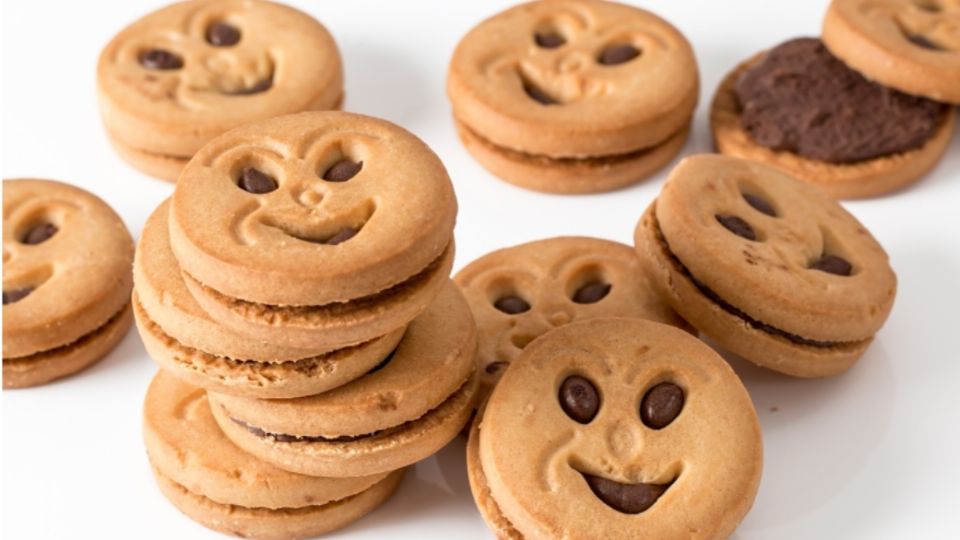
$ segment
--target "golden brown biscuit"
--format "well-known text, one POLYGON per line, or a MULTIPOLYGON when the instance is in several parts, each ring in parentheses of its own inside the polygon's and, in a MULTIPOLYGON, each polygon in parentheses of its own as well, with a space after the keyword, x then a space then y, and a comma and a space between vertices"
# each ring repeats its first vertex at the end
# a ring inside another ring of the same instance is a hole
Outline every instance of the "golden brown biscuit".
POLYGON ((601 318, 575 322, 557 329, 534 341, 508 370, 494 390, 468 445, 468 469, 475 498, 491 528, 503 538, 650 539, 727 538, 750 508, 757 491, 762 467, 762 444, 759 424, 748 394, 726 362, 702 342, 671 326, 635 319, 601 318))
POLYGON ((337 47, 327 30, 313 18, 293 8, 261 0, 193 0, 173 4, 147 15, 120 32, 102 51, 97 68, 98 93, 101 113, 108 135, 123 158, 147 173, 174 181, 181 167, 206 142, 225 131, 245 123, 293 112, 334 108, 343 96, 343 72, 337 47))
POLYGON ((892 308, 898 282, 882 247, 852 215, 821 191, 792 178, 777 169, 753 162, 717 155, 700 155, 686 158, 672 172, 659 198, 652 204, 638 224, 635 235, 637 251, 664 297, 688 322, 726 348, 759 365, 798 377, 831 376, 845 371, 863 354, 892 308))
POLYGON ((832 53, 856 70, 886 86, 911 94, 922 96, 938 101, 960 104, 960 3, 956 0, 833 0, 826 14, 823 25, 823 40, 832 53))

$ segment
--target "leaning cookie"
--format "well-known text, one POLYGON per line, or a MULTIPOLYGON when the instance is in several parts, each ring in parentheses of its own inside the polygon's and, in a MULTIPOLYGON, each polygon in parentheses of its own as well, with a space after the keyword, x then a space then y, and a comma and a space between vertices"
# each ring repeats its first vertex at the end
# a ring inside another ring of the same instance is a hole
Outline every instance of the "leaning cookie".
POLYGON ((289 113, 339 107, 343 94, 343 71, 337 46, 328 31, 309 15, 289 7, 262 0, 193 0, 169 5, 138 20, 116 35, 101 53, 97 68, 97 87, 101 114, 109 139, 123 159, 148 174, 174 182, 190 157, 206 142, 229 129, 249 122, 289 113))
POLYGON ((133 257, 132 239, 118 215, 101 199, 77 187, 55 181, 19 179, 3 181, 3 387, 13 388, 37 385, 77 372, 99 360, 121 340, 132 322, 129 298, 132 282, 130 267, 133 257))
POLYGON ((665 298, 688 322, 722 346, 759 365, 797 377, 823 377, 842 373, 862 356, 891 311, 898 283, 884 250, 864 226, 826 194, 769 166, 725 156, 699 155, 684 159, 672 172, 661 193, 643 215, 635 231, 636 250, 665 298))
POLYGON ((947 148, 953 132, 955 117, 953 109, 942 104, 897 92, 869 80, 841 63, 815 38, 802 38, 786 42, 740 65, 723 80, 713 100, 710 117, 715 146, 722 153, 773 165, 804 181, 817 185, 835 198, 854 198, 875 196, 894 191, 916 182, 935 166, 947 148))
POLYGON ((210 394, 213 413, 225 434, 240 447, 257 457, 284 469, 303 474, 338 477, 380 473, 407 466, 438 451, 461 431, 472 413, 477 386, 475 362, 476 330, 469 308, 456 286, 449 280, 440 295, 427 310, 411 323, 398 347, 379 367, 351 383, 319 395, 289 400, 255 400, 215 393, 210 394))
POLYGON ((595 0, 571 0, 563 2, 538 1, 515 6, 480 23, 460 41, 451 61, 446 85, 457 129, 467 150, 484 166, 504 180, 529 189, 557 193, 587 193, 613 190, 642 180, 671 160, 683 146, 698 97, 698 72, 692 49, 682 34, 668 22, 649 12, 618 3, 595 0))
POLYGON ((643 271, 632 247, 606 240, 583 237, 558 237, 524 244, 495 251, 471 262, 454 277, 469 303, 477 322, 479 335, 477 357, 480 382, 479 404, 485 399, 503 372, 531 341, 550 330, 576 320, 615 316, 643 318, 687 328, 686 324, 658 294, 643 271))
POLYGON ((675 328, 650 321, 618 318, 600 318, 571 323, 534 341, 508 369, 473 426, 468 443, 467 466, 471 489, 481 514, 499 539, 653 539, 726 538, 734 531, 754 502, 762 470, 762 442, 756 414, 745 388, 723 359, 699 340, 675 328))
POLYGON ((823 41, 832 53, 872 80, 909 94, 923 96, 936 101, 960 104, 960 5, 956 1, 888 0, 881 2, 870 2, 863 0, 833 0, 823 21, 823 41))
POLYGON ((245 453, 225 437, 212 417, 205 392, 189 385, 161 371, 154 378, 148 390, 144 405, 143 434, 154 476, 161 491, 183 513, 206 527, 243 538, 283 540, 316 536, 343 527, 365 515, 384 502, 395 490, 403 476, 403 470, 350 478, 324 478, 299 475, 276 468, 245 453))

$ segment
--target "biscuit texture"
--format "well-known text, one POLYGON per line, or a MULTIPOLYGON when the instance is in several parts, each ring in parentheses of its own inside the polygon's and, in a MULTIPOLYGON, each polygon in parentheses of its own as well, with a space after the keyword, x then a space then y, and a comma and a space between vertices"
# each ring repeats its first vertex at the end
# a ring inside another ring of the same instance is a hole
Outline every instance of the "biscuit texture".
POLYGON ((845 370, 861 355, 890 313, 896 292, 896 277, 881 246, 854 217, 823 193, 769 166, 723 156, 702 155, 686 158, 672 173, 660 196, 639 222, 635 236, 638 252, 665 298, 686 320, 725 347, 758 364, 796 376, 812 377, 834 375, 845 370))
POLYGON ((335 108, 343 95, 343 71, 337 47, 328 31, 315 19, 290 7, 261 0, 195 0, 169 5, 136 21, 113 38, 100 55, 97 68, 97 86, 101 114, 108 133, 121 149, 121 156, 147 172, 174 181, 177 161, 185 161, 214 137, 234 127, 257 120, 300 111, 335 108))
POLYGON ((450 64, 446 87, 460 135, 469 151, 497 176, 523 187, 556 193, 581 193, 610 190, 641 180, 669 160, 681 148, 698 97, 699 77, 692 49, 682 34, 664 20, 647 11, 622 4, 597 0, 527 2, 495 15, 477 25, 459 42, 450 64))
POLYGON ((789 151, 780 151, 765 147, 752 140, 742 125, 741 112, 734 89, 741 75, 762 60, 762 53, 739 65, 723 79, 712 101, 710 116, 711 128, 716 149, 723 154, 776 166, 799 179, 817 186, 835 198, 844 199, 871 197, 896 191, 918 181, 937 164, 949 145, 955 126, 955 111, 950 108, 945 109, 936 131, 921 147, 912 150, 851 163, 832 163, 806 158, 789 151))
POLYGON ((700 341, 677 328, 638 319, 603 318, 571 323, 534 341, 508 370, 491 395, 474 435, 476 447, 470 464, 473 489, 493 530, 507 538, 633 539, 638 538, 687 539, 693 530, 698 538, 728 538, 750 508, 757 491, 762 469, 762 445, 759 424, 747 391, 723 359, 700 341), (649 397, 667 387, 674 397, 665 401, 649 397))
POLYGON ((960 104, 960 5, 956 0, 929 2, 902 0, 869 1, 865 0, 833 0, 823 22, 823 40, 832 53, 865 76, 880 83, 907 93, 926 97, 937 101, 960 104))
POLYGON ((606 240, 584 237, 558 237, 523 244, 494 251, 468 264, 454 278, 470 305, 477 323, 479 336, 477 357, 481 388, 479 402, 485 399, 507 366, 514 361, 531 341, 554 328, 577 320, 614 316, 643 318, 687 328, 686 324, 662 298, 645 274, 632 247, 606 240))

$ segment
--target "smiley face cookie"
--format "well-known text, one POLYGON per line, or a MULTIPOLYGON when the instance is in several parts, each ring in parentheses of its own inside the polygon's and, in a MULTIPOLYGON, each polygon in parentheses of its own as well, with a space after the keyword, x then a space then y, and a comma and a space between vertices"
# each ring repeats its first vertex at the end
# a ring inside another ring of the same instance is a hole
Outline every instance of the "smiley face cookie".
POLYGON ((271 119, 231 131, 205 146, 184 170, 170 203, 170 244, 183 272, 185 282, 202 307, 224 326, 258 339, 301 347, 339 348, 370 340, 403 327, 427 306, 447 280, 453 257, 452 233, 457 207, 450 179, 439 159, 424 143, 403 129, 379 119, 339 112, 310 112, 271 119))
POLYGON ((163 202, 146 222, 137 247, 134 265, 133 309, 140 335, 149 354, 160 366, 189 383, 210 390, 254 398, 290 398, 316 394, 341 385, 363 375, 382 361, 396 346, 403 334, 402 328, 359 345, 333 351, 322 348, 307 349, 287 346, 281 342, 266 342, 227 330, 201 308, 189 291, 169 244, 168 223, 169 202, 163 202))
POLYGON ((460 432, 472 412, 477 386, 475 371, 476 329, 468 306, 456 286, 449 279, 442 292, 429 308, 411 323, 397 349, 366 375, 343 386, 315 396, 286 400, 255 400, 215 393, 210 394, 213 413, 226 435, 243 449, 261 459, 284 469, 303 474, 340 477, 385 472, 409 465, 436 452, 460 432))
POLYGON ((508 365, 520 354, 526 345, 545 332, 573 321, 590 318, 619 316, 643 318, 684 327, 684 323, 658 295, 643 273, 634 250, 628 246, 601 239, 581 237, 559 237, 524 244, 495 251, 471 262, 454 277, 470 304, 479 329, 478 365, 481 389, 478 403, 483 401, 508 365))
POLYGON ((205 392, 161 371, 154 378, 147 392, 143 417, 143 434, 150 462, 159 488, 170 501, 187 516, 209 528, 244 538, 285 539, 313 537, 345 526, 378 507, 394 492, 403 475, 404 470, 349 478, 323 478, 293 474, 256 459, 232 444, 223 434, 212 417, 205 392))
POLYGON ((752 505, 762 470, 762 443, 756 414, 746 390, 723 359, 700 341, 675 327, 635 319, 603 318, 571 323, 534 341, 506 371, 474 425, 468 446, 468 471, 473 492, 484 518, 500 538, 525 539, 569 538, 573 539, 687 539, 696 531, 696 538, 725 538, 732 533, 752 505))
POLYGON ((474 157, 499 177, 526 188, 557 193, 583 193, 610 190, 639 181, 669 161, 682 147, 698 97, 698 72, 692 49, 686 39, 673 26, 650 12, 617 3, 596 0, 536 1, 511 8, 480 23, 461 40, 451 60, 446 87, 461 140, 474 157))
POLYGON ((898 281, 881 246, 853 216, 821 191, 796 180, 774 168, 761 164, 718 155, 700 155, 686 158, 672 172, 661 193, 641 219, 634 234, 638 252, 664 297, 683 318, 722 346, 759 365, 798 377, 823 377, 845 372, 865 351, 892 309, 898 281))
POLYGON ((5 388, 37 385, 77 372, 100 359, 119 342, 132 322, 129 299, 132 282, 130 271, 133 255, 132 240, 119 216, 98 197, 74 186, 49 180, 18 179, 3 181, 3 382, 5 388))
POLYGON ((191 156, 207 141, 236 126, 275 116, 307 110, 338 108, 343 98, 343 70, 336 44, 327 30, 313 18, 290 7, 261 0, 193 0, 170 5, 138 20, 115 36, 101 53, 97 69, 97 85, 101 114, 110 140, 124 159, 148 174, 173 181, 191 156))
POLYGON ((960 0, 833 0, 827 12, 823 26, 823 40, 830 51, 853 68, 875 81, 903 92, 947 103, 960 104, 960 0))

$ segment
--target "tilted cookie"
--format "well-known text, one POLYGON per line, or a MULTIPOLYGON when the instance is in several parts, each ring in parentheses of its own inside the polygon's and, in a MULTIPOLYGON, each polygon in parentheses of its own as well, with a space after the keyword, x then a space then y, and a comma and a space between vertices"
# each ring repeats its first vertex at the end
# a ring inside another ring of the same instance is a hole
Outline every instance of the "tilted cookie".
POLYGON ((536 339, 506 371, 471 430, 467 461, 471 488, 483 517, 500 539, 648 539, 728 538, 753 504, 762 471, 762 441, 757 417, 747 392, 725 361, 700 341, 681 330, 655 322, 622 318, 599 318, 571 323, 536 339))
POLYGON ((285 346, 282 342, 264 342, 227 330, 202 309, 188 290, 169 244, 168 225, 169 202, 163 202, 147 220, 138 243, 134 264, 134 283, 133 308, 141 338, 150 356, 164 369, 190 383, 210 390, 256 398, 289 398, 316 394, 346 383, 364 374, 382 361, 396 346, 403 334, 403 328, 355 346, 331 351, 324 349, 303 349, 285 346))
POLYGON ((668 162, 682 148, 698 97, 698 72, 692 49, 682 34, 666 21, 649 12, 618 3, 596 0, 536 1, 513 7, 480 23, 461 40, 450 63, 447 88, 459 134, 469 152, 494 174, 521 187, 556 193, 583 193, 610 190, 637 182, 668 162))
POLYGON ((411 323, 397 349, 382 365, 365 376, 346 385, 319 395, 292 400, 253 400, 212 393, 210 397, 214 415, 226 435, 240 447, 261 459, 284 469, 304 474, 327 476, 352 476, 390 471, 416 462, 436 452, 456 436, 470 418, 477 387, 475 370, 476 328, 468 306, 456 286, 449 280, 440 295, 428 309, 411 323))
POLYGON ((629 246, 601 239, 582 237, 559 237, 522 244, 490 253, 468 264, 454 278, 471 306, 479 331, 477 356, 480 381, 478 404, 484 400, 503 372, 529 342, 553 328, 581 319, 616 316, 644 318, 683 327, 688 327, 659 296, 642 271, 635 251, 629 246))
POLYGON ((129 299, 132 282, 130 267, 133 257, 133 242, 121 219, 106 203, 94 195, 74 186, 50 180, 17 179, 3 181, 3 384, 6 388, 38 385, 76 372, 99 360, 121 340, 132 322, 129 299))
POLYGON ((200 305, 224 326, 254 338, 299 347, 339 348, 373 339, 403 327, 429 304, 448 278, 453 256, 452 234, 457 208, 451 182, 440 160, 421 140, 399 127, 382 120, 342 112, 311 112, 276 118, 236 129, 207 144, 184 170, 170 203, 170 241, 187 283, 200 305))
POLYGON ((770 166, 724 156, 700 155, 684 159, 672 172, 659 197, 645 212, 635 231, 636 248, 664 297, 688 322, 722 346, 759 365, 798 377, 824 377, 844 372, 863 354, 891 311, 898 283, 883 248, 853 216, 820 190, 796 180, 770 166))
POLYGON ((883 87, 846 66, 814 38, 798 38, 786 42, 739 65, 721 83, 713 100, 710 117, 715 146, 721 153, 777 166, 797 178, 818 186, 835 198, 853 198, 874 196, 894 191, 917 181, 936 165, 948 146, 954 129, 955 113, 950 107, 883 87))
POLYGON ((847 64, 872 80, 907 93, 926 97, 937 101, 960 104, 960 0, 834 0, 828 9, 823 25, 823 39, 827 47, 847 64))
POLYGON ((212 417, 205 392, 161 371, 153 379, 146 395, 143 420, 143 434, 150 462, 158 485, 166 497, 187 516, 209 528, 244 538, 256 538, 281 540, 316 536, 345 526, 366 514, 384 502, 394 491, 402 478, 403 470, 352 478, 321 478, 290 473, 258 460, 238 448, 225 437, 212 417))
POLYGON ((328 31, 310 16, 287 6, 261 0, 193 0, 172 4, 141 18, 116 35, 101 53, 97 68, 97 86, 101 115, 110 139, 122 158, 148 174, 173 181, 191 156, 212 138, 236 126, 282 114, 339 107, 343 97, 343 71, 337 46, 328 31))

